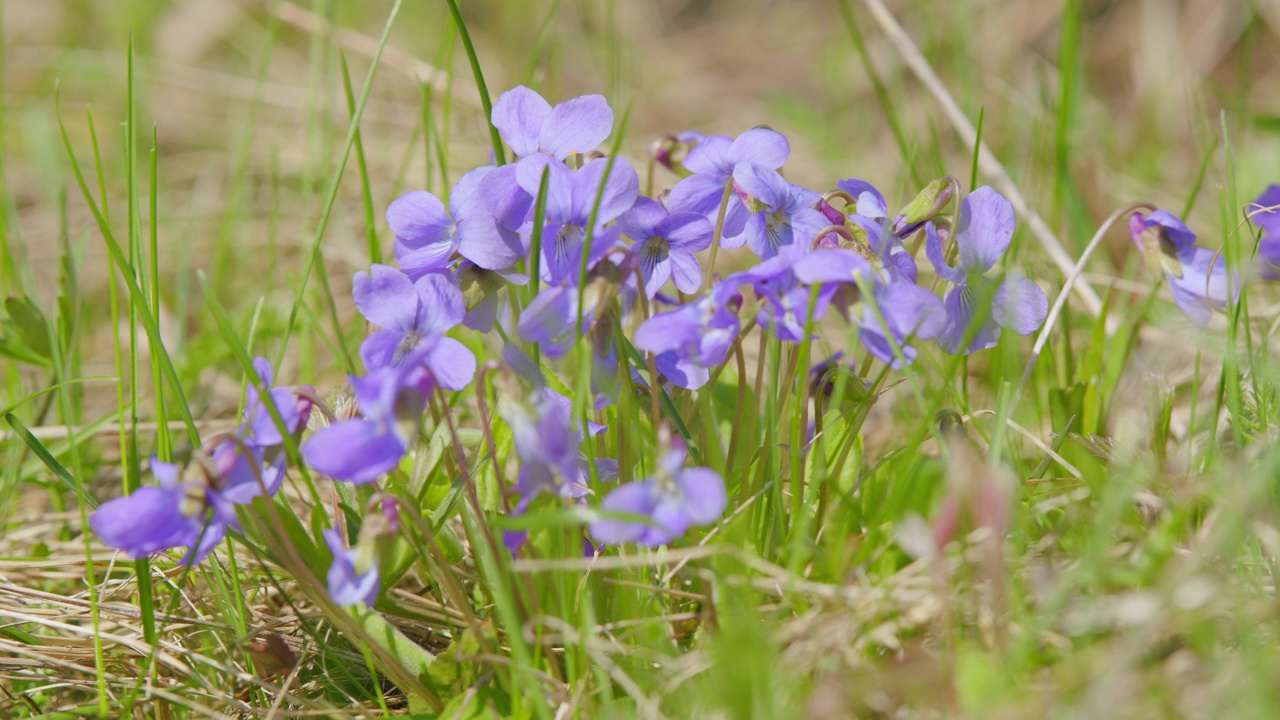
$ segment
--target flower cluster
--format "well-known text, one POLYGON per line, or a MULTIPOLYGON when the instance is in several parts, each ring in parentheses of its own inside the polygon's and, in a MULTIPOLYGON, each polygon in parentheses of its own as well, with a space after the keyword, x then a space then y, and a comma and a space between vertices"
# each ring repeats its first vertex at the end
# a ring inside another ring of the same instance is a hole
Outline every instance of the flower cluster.
MULTIPOLYGON (((761 126, 734 137, 686 132, 656 142, 650 166, 669 169, 676 181, 654 198, 641 195, 638 173, 626 158, 598 152, 612 132, 613 113, 604 98, 594 94, 552 105, 527 87, 516 87, 498 98, 490 120, 517 159, 510 164, 481 166, 463 175, 444 198, 417 190, 392 201, 385 216, 394 236, 395 265, 376 264, 353 277, 356 308, 373 329, 359 348, 365 374, 350 377, 355 408, 327 418, 300 446, 310 470, 337 481, 366 485, 398 472, 429 417, 439 418, 478 372, 474 348, 499 344, 507 374, 521 389, 499 397, 498 414, 510 438, 493 462, 518 468, 501 504, 512 515, 524 514, 539 501, 592 507, 583 533, 589 547, 630 543, 653 546, 676 542, 694 527, 717 523, 729 504, 725 481, 717 472, 689 461, 690 448, 666 431, 673 418, 651 417, 661 457, 623 467, 597 452, 607 409, 626 393, 650 397, 654 414, 670 397, 707 386, 753 330, 777 347, 856 337, 861 349, 843 346, 834 358, 794 376, 825 378, 835 365, 857 355, 898 369, 914 363, 931 343, 948 354, 969 354, 997 346, 1004 330, 1029 335, 1044 323, 1049 306, 1042 288, 1008 266, 1017 221, 1010 201, 988 186, 965 194, 951 177, 932 182, 896 214, 871 183, 847 177, 825 193, 793 183, 782 174, 792 149, 783 134, 761 126), (589 375, 590 394, 564 395, 565 378, 589 375), (620 475, 642 478, 603 492, 620 475), (921 247, 933 273, 924 274, 916 261, 921 247)), ((92 525, 102 540, 135 556, 187 546, 187 562, 199 562, 236 522, 235 507, 276 491, 285 475, 283 445, 287 435, 299 436, 312 408, 311 393, 273 387, 270 365, 255 363, 275 413, 251 386, 243 426, 200 453, 184 468, 153 459, 152 472, 159 483, 102 506, 92 525)), ((1196 246, 1194 235, 1172 215, 1159 210, 1129 219, 1135 243, 1168 279, 1179 307, 1200 326, 1237 291, 1219 254, 1196 246)), ((372 504, 353 549, 337 528, 323 534, 334 560, 328 575, 331 595, 339 604, 373 603, 379 594, 377 543, 400 528, 394 502, 372 504)), ((1280 187, 1259 199, 1264 274, 1280 278, 1280 187)), ((507 547, 521 553, 528 534, 508 532, 507 547)))

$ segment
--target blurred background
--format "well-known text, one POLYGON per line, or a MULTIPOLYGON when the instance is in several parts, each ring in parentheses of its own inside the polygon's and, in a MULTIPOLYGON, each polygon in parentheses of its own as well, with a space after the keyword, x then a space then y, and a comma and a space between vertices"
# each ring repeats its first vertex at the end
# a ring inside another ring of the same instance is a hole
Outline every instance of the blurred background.
MULTIPOLYGON (((8 0, 3 3, 3 170, 9 193, 4 220, 7 294, 27 293, 51 306, 64 239, 76 250, 85 305, 86 374, 113 374, 106 306, 106 252, 74 180, 58 131, 56 96, 75 152, 92 177, 91 111, 113 225, 122 233, 126 179, 121 124, 125 117, 129 42, 134 45, 138 128, 155 126, 158 143, 158 224, 164 295, 162 325, 168 339, 202 359, 182 364, 206 413, 234 405, 238 390, 235 362, 207 363, 227 352, 203 309, 194 271, 205 271, 236 320, 269 339, 286 320, 350 119, 343 81, 344 58, 358 96, 391 2, 208 0, 8 0)), ((984 0, 949 3, 894 1, 886 3, 962 109, 1010 173, 1025 196, 1074 254, 1114 207, 1145 198, 1177 212, 1192 205, 1189 223, 1209 246, 1220 244, 1229 141, 1232 175, 1242 204, 1280 174, 1279 3, 1241 0, 984 0)), ((861 0, 656 0, 466 0, 462 5, 493 95, 519 82, 534 86, 553 102, 591 91, 605 94, 618 112, 632 110, 623 150, 643 172, 648 143, 664 133, 690 129, 731 135, 761 123, 784 132, 794 144, 789 178, 822 191, 846 176, 869 179, 898 207, 927 181, 947 173, 968 181, 972 153, 861 0)), ((381 212, 397 194, 420 187, 435 190, 488 158, 488 139, 475 85, 443 0, 405 2, 395 23, 361 128, 375 230, 391 246, 381 212)), ((334 297, 345 298, 353 271, 369 264, 358 158, 351 157, 322 247, 334 297)), ((327 311, 315 282, 297 337, 296 370, 309 377, 331 367, 329 349, 307 329, 322 331, 327 311)), ((1020 262, 1055 284, 1060 277, 1025 232, 1019 233, 1020 262)), ((1139 279, 1123 233, 1116 233, 1109 263, 1139 279)), ((145 199, 150 132, 139 136, 139 182, 145 199)), ((1092 267, 1095 275, 1117 274, 1103 258, 1092 267)), ((114 408, 114 390, 100 391, 104 408, 114 408)), ((675 179, 659 170, 658 189, 675 179)))

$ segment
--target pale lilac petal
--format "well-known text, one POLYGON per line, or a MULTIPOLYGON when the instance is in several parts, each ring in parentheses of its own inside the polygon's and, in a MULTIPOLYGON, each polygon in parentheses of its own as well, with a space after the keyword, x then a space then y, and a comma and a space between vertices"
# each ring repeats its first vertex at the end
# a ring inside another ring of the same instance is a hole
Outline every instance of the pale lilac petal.
POLYGON ((1028 335, 1036 331, 1043 323, 1047 315, 1049 307, 1047 298, 1043 290, 1033 281, 1010 273, 994 294, 992 314, 999 324, 1022 335, 1028 335))
POLYGON ((710 247, 714 230, 712 223, 704 216, 689 212, 682 212, 673 214, 663 219, 658 226, 658 235, 667 239, 672 248, 680 248, 688 252, 700 252, 710 247))
POLYGON ((838 249, 819 249, 806 254, 796 260, 792 266, 792 270, 799 281, 806 284, 829 283, 854 283, 859 276, 874 284, 875 273, 869 262, 854 251, 838 249))
POLYGON ((702 282, 702 272, 699 261, 695 255, 687 252, 674 251, 669 256, 669 261, 671 268, 671 276, 677 288, 685 294, 692 294, 698 291, 702 282))
POLYGON ((392 432, 380 430, 377 424, 367 420, 356 419, 339 422, 317 431, 300 449, 309 467, 319 473, 335 479, 360 484, 373 482, 383 474, 395 468, 405 453, 405 446, 392 432))
POLYGON ((860 179, 852 178, 837 182, 837 187, 851 195, 855 200, 855 213, 878 221, 888 219, 887 203, 878 189, 868 182, 860 179))
POLYGON ((718 214, 719 207, 724 194, 727 180, 704 174, 695 174, 680 180, 670 191, 667 198, 667 208, 671 213, 692 212, 714 219, 718 214))
POLYGON ((492 123, 498 130, 503 139, 518 157, 528 156, 539 150, 539 137, 544 124, 553 111, 549 103, 534 91, 524 86, 518 86, 503 93, 494 104, 492 110, 492 123))
POLYGON ((675 481, 683 495, 685 509, 694 524, 701 526, 716 522, 723 514, 727 506, 728 499, 724 483, 720 475, 711 469, 703 467, 688 468, 677 475, 675 481))
POLYGON ((673 351, 660 353, 655 359, 656 369, 674 385, 690 390, 697 390, 706 384, 710 378, 709 369, 695 362, 691 359, 680 357, 673 351))
POLYGON ((697 343, 700 334, 696 309, 689 305, 675 310, 656 314, 641 324, 637 329, 633 340, 635 347, 645 352, 661 353, 683 347, 692 342, 697 343))
POLYGON ((946 320, 942 330, 937 339, 940 346, 950 354, 968 354, 997 346, 1000 334, 1000 327, 990 314, 984 318, 982 326, 977 328, 971 327, 978 317, 975 304, 982 299, 974 297, 974 291, 966 285, 959 285, 949 291, 943 303, 946 320), (973 338, 966 347, 963 343, 966 336, 973 332, 973 338))
POLYGON ((411 331, 419 312, 419 300, 412 281, 403 272, 388 266, 375 264, 368 273, 358 272, 354 279, 352 294, 358 310, 370 323, 390 330, 411 331))
POLYGON ((746 162, 755 163, 775 170, 783 166, 789 157, 790 149, 789 143, 782 134, 767 128, 753 128, 742 133, 733 141, 726 155, 736 164, 746 162))
POLYGON ((653 547, 667 544, 683 535, 692 524, 688 511, 678 496, 669 495, 664 493, 658 497, 651 514, 654 525, 645 528, 644 532, 634 540, 639 545, 653 547))
MULTIPOLYGON (((537 191, 537 185, 532 193, 525 191, 520 184, 518 174, 518 164, 500 166, 480 179, 478 190, 479 199, 485 210, 509 230, 517 230, 527 222, 534 207, 534 197, 537 191)), ((540 179, 541 169, 537 171, 540 179)))
MULTIPOLYGON (((1174 298, 1179 307, 1193 323, 1202 327, 1207 326, 1213 310, 1223 310, 1227 305, 1227 293, 1228 279, 1225 260, 1220 253, 1204 248, 1197 247, 1181 256, 1182 278, 1167 274, 1174 298)), ((1231 283, 1237 298, 1239 294, 1239 280, 1233 275, 1231 283)))
POLYGON ((420 248, 411 248, 397 238, 393 245, 395 255, 401 271, 412 281, 431 273, 440 273, 447 272, 452 262, 453 253, 456 248, 452 243, 441 243, 426 245, 420 248))
POLYGON ((790 184, 775 170, 756 163, 747 162, 737 165, 733 173, 734 182, 753 198, 772 209, 777 209, 786 205, 791 195, 790 184))
POLYGON ((486 176, 498 168, 491 165, 486 165, 475 168, 463 175, 455 184, 449 196, 450 213, 456 222, 478 214, 487 213, 480 190, 482 182, 486 176))
POLYGON ((441 337, 435 342, 425 358, 425 364, 438 385, 448 390, 461 391, 472 381, 478 363, 471 350, 457 340, 447 337, 441 337))
MULTIPOLYGON (((656 502, 656 487, 652 481, 640 481, 626 484, 612 490, 600 503, 600 509, 604 511, 650 517, 656 502)), ((590 524, 590 534, 596 541, 611 544, 618 544, 634 540, 645 532, 648 526, 643 522, 618 519, 601 519, 590 524)))
POLYGON ((410 336, 395 330, 380 330, 369 335, 362 343, 360 349, 361 359, 367 371, 372 371, 380 368, 391 367, 396 361, 398 355, 402 356, 407 351, 414 349, 419 341, 412 340, 410 336))
POLYGON ((541 344, 559 341, 576 321, 577 289, 567 284, 543 290, 524 308, 517 325, 517 334, 523 341, 541 344))
POLYGON ((332 556, 332 562, 326 576, 328 591, 332 600, 338 605, 347 606, 363 603, 371 606, 376 600, 379 588, 378 569, 376 563, 364 573, 357 573, 355 568, 356 550, 346 548, 340 531, 336 528, 329 528, 322 532, 332 556))
POLYGON ((104 502, 89 519, 90 527, 106 545, 126 552, 130 557, 137 558, 185 544, 190 520, 179 511, 185 492, 179 487, 168 488, 145 486, 137 489, 130 495, 104 502))
POLYGON ((960 268, 954 267, 947 263, 943 243, 934 225, 931 221, 926 224, 926 253, 937 274, 946 280, 956 283, 965 282, 965 272, 960 268))
MULTIPOLYGON (((642 196, 637 198, 633 207, 618 217, 618 224, 624 235, 636 242, 641 243, 652 237, 658 235, 658 225, 668 217, 667 210, 658 202, 642 196)), ((700 215, 693 216, 701 218, 700 215)))
POLYGON ((386 212, 386 218, 396 237, 410 247, 415 248, 442 242, 448 245, 454 224, 443 204, 434 194, 419 190, 410 192, 398 198, 391 203, 386 212))
POLYGON ((961 258, 961 267, 968 273, 982 273, 991 269, 1003 256, 1010 244, 1016 223, 1015 213, 1010 201, 988 186, 983 186, 965 197, 958 227, 955 235, 961 258))
POLYGON ((575 172, 563 163, 542 154, 536 154, 522 159, 515 167, 516 179, 520 186, 533 199, 535 209, 544 171, 549 173, 545 206, 546 218, 562 222, 570 222, 574 211, 574 180, 575 172))
POLYGON ((441 274, 429 274, 415 282, 414 287, 420 299, 419 314, 416 320, 417 334, 426 336, 442 334, 460 323, 465 313, 465 301, 461 291, 451 279, 441 274))
POLYGON ((459 246, 458 251, 463 257, 480 267, 490 270, 502 270, 513 266, 523 257, 525 250, 518 235, 499 224, 494 217, 487 214, 478 214, 458 221, 459 246))
POLYGON ((596 218, 597 225, 602 225, 615 219, 627 211, 635 204, 639 188, 638 176, 630 161, 623 157, 615 157, 610 168, 610 158, 598 158, 587 163, 573 175, 572 212, 570 216, 576 224, 584 226, 589 222, 599 194, 599 202, 596 218), (608 179, 604 180, 606 168, 609 172, 608 179), (604 181, 603 194, 599 189, 604 181))
POLYGON ((542 150, 555 158, 563 160, 573 153, 584 154, 598 148, 611 133, 613 124, 613 112, 602 95, 585 95, 559 103, 542 124, 539 136, 539 144, 542 150))
POLYGON ((733 140, 725 135, 712 135, 705 138, 695 146, 681 163, 685 169, 696 174, 706 176, 722 189, 732 172, 734 163, 729 155, 733 140))

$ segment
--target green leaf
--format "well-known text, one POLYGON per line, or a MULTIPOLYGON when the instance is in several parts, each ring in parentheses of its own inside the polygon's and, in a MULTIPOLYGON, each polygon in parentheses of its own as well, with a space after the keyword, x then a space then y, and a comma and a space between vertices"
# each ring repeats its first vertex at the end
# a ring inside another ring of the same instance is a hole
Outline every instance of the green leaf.
POLYGON ((5 307, 8 318, 4 325, 8 336, 10 329, 29 350, 46 359, 52 358, 47 327, 47 320, 42 310, 28 298, 9 297, 5 301, 5 307))

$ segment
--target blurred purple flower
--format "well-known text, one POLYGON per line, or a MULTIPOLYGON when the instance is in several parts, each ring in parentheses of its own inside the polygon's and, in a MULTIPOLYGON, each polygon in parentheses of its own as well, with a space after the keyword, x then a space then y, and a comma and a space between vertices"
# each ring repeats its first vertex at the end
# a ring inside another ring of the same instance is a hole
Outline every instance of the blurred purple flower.
POLYGON ((849 316, 854 303, 861 303, 862 311, 856 318, 859 325, 859 339, 872 355, 895 368, 901 367, 902 363, 892 348, 897 345, 907 363, 913 362, 919 353, 911 341, 934 339, 943 328, 943 305, 933 293, 904 280, 893 281, 882 276, 863 255, 847 249, 821 249, 812 251, 795 262, 792 269, 799 280, 807 284, 822 283, 824 287, 842 286, 846 289, 832 299, 845 315, 849 316), (863 287, 871 289, 873 303, 864 302, 863 287))
POLYGON ((960 256, 960 265, 953 267, 946 260, 942 237, 932 222, 926 225, 926 252, 938 275, 955 284, 944 299, 946 321, 938 339, 943 349, 952 354, 967 354, 995 346, 1004 327, 1023 335, 1033 333, 1044 321, 1048 311, 1047 297, 1037 284, 1014 273, 1007 273, 1000 282, 983 276, 1001 260, 1010 245, 1016 221, 1012 204, 993 189, 985 186, 964 197, 954 237, 960 256), (963 342, 969 333, 975 333, 966 347, 963 342))
POLYGON ((701 285, 701 267, 695 254, 710 247, 714 228, 704 216, 690 212, 669 213, 659 202, 640 196, 632 208, 618 218, 618 224, 623 234, 635 241, 633 249, 637 256, 648 298, 653 298, 668 279, 673 279, 677 288, 683 293, 695 293, 701 285))
POLYGON ((1176 303, 1191 322, 1202 327, 1207 325, 1214 310, 1224 310, 1228 303, 1228 284, 1235 299, 1239 299, 1240 285, 1238 276, 1232 271, 1229 283, 1226 262, 1220 253, 1196 246, 1196 235, 1177 218, 1166 211, 1156 210, 1147 215, 1137 212, 1129 217, 1129 227, 1132 239, 1153 268, 1158 266, 1169 284, 1176 303))
POLYGON ((1259 276, 1265 280, 1280 280, 1280 184, 1274 184, 1267 187, 1253 202, 1247 209, 1252 218, 1261 228, 1261 236, 1257 249, 1258 258, 1257 267, 1259 276))
POLYGON ((705 296, 671 311, 657 314, 640 325, 635 334, 634 344, 640 351, 656 353, 657 369, 675 385, 688 389, 699 389, 709 380, 709 369, 724 362, 740 330, 740 324, 737 312, 743 302, 735 282, 718 283, 705 296))
POLYGON ((378 562, 371 552, 363 553, 355 548, 346 548, 341 531, 337 528, 330 528, 323 531, 323 535, 332 555, 332 563, 327 573, 327 585, 330 596, 335 603, 342 606, 348 606, 362 603, 371 607, 377 599, 380 587, 378 562))
POLYGON ((422 367, 423 356, 432 351, 428 348, 410 355, 401 366, 380 368, 363 377, 352 377, 352 383, 361 417, 337 422, 316 432, 301 447, 303 457, 311 468, 332 478, 359 484, 369 483, 396 467, 417 434, 431 380, 422 367))
POLYGON ((596 149, 610 136, 613 124, 613 112, 602 95, 586 95, 564 101, 553 107, 538 93, 524 86, 518 86, 502 93, 493 107, 491 121, 516 155, 522 158, 541 152, 562 161, 574 153, 583 154, 596 149))
MULTIPOLYGON (((270 362, 263 357, 254 358, 253 366, 263 386, 268 388, 271 399, 282 419, 286 430, 291 434, 297 433, 305 423, 311 411, 313 401, 286 388, 273 387, 274 373, 270 362)), ((262 399, 255 384, 249 383, 246 388, 245 419, 239 433, 246 445, 263 448, 276 446, 283 443, 283 436, 262 399)))
MULTIPOLYGON (((790 151, 789 143, 783 135, 767 128, 753 128, 732 139, 723 135, 711 135, 701 140, 682 162, 683 169, 694 173, 678 183, 671 189, 666 206, 673 212, 694 212, 704 215, 714 222, 718 218, 719 208, 727 185, 733 180, 737 168, 746 163, 753 163, 776 171, 787 162, 790 151)), ((728 248, 740 247, 746 239, 741 234, 749 214, 741 198, 733 192, 729 197, 722 234, 722 246, 728 248)))
POLYGON ((836 284, 823 284, 816 298, 812 297, 812 283, 802 281, 794 271, 795 264, 805 262, 810 253, 802 243, 781 246, 778 254, 760 263, 750 270, 731 275, 722 282, 727 283, 750 284, 762 302, 755 318, 760 325, 773 331, 777 337, 788 342, 799 343, 804 340, 809 308, 812 300, 815 323, 823 317, 828 305, 839 289, 836 284))
MULTIPOLYGON (((521 513, 540 494, 545 492, 562 497, 581 498, 586 496, 591 475, 590 461, 581 453, 580 446, 585 438, 581 423, 572 419, 572 400, 544 386, 538 393, 531 407, 513 404, 504 412, 504 418, 512 431, 514 443, 521 462, 517 483, 521 499, 515 513, 521 513)), ((595 458, 597 476, 604 480, 611 480, 617 475, 617 462, 604 458, 595 458)), ((589 422, 585 432, 595 435, 607 429, 602 425, 589 422)))
POLYGON ((631 542, 650 547, 667 544, 683 535, 693 525, 703 526, 715 523, 723 514, 727 506, 727 495, 723 480, 715 471, 705 467, 684 468, 685 452, 682 447, 669 452, 661 459, 657 474, 644 480, 623 485, 610 492, 600 503, 600 510, 642 516, 652 522, 606 519, 591 522, 590 533, 597 542, 612 544, 631 542))
POLYGON ((103 503, 89 520, 90 526, 104 543, 135 558, 178 547, 188 547, 188 552, 181 562, 185 565, 197 565, 222 541, 228 525, 236 523, 233 502, 224 497, 211 479, 181 480, 181 466, 151 458, 151 470, 159 485, 138 488, 132 494, 103 503))

